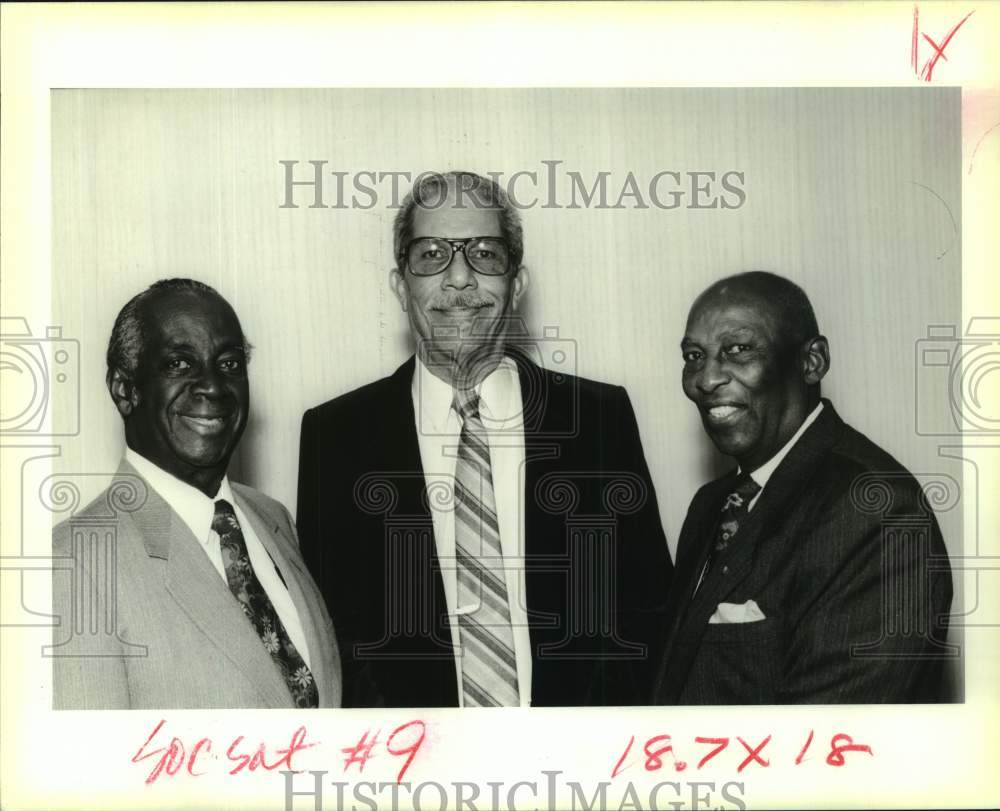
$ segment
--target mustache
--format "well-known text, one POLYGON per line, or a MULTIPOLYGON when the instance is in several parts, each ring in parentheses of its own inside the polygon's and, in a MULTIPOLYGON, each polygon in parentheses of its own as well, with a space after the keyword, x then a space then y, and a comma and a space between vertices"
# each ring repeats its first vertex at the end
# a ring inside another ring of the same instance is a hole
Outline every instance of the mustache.
POLYGON ((444 310, 456 308, 467 308, 471 309, 492 306, 493 302, 477 293, 456 291, 452 293, 443 293, 434 297, 428 304, 428 309, 435 310, 444 310))

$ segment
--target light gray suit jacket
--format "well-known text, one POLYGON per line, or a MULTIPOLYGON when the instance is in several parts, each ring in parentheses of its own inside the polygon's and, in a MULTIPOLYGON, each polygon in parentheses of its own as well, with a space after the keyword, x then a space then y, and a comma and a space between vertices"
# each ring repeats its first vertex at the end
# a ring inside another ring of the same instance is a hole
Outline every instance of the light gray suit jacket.
MULTIPOLYGON (((281 674, 243 612, 187 525, 127 461, 123 461, 111 485, 93 502, 53 530, 54 556, 65 556, 73 570, 53 569, 53 602, 58 624, 52 649, 55 709, 226 708, 293 708, 291 696, 281 674)), ((295 529, 287 510, 278 502, 250 488, 233 483, 233 496, 282 574, 304 630, 321 707, 341 706, 340 659, 333 628, 323 599, 301 559, 295 529)))

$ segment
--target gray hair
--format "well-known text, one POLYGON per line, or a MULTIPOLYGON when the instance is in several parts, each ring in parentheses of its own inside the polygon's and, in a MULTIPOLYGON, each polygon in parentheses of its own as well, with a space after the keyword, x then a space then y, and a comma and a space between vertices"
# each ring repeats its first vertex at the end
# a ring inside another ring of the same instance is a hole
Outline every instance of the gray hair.
POLYGON ((135 377, 144 347, 145 337, 142 308, 149 299, 161 293, 170 292, 184 292, 213 295, 221 299, 221 295, 211 286, 189 278, 171 278, 157 281, 128 301, 117 315, 110 338, 106 355, 107 367, 107 375, 109 380, 114 370, 119 369, 131 378, 135 377))

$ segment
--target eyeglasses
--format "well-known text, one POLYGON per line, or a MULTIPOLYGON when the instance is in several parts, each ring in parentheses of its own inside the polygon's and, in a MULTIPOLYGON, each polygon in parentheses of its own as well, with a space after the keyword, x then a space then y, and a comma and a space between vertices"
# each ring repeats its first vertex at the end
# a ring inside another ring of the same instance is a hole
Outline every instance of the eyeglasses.
POLYGON ((505 240, 499 237, 487 236, 479 236, 467 238, 422 237, 411 240, 406 249, 406 263, 411 273, 418 276, 431 276, 439 274, 448 268, 453 260, 456 252, 461 251, 470 267, 479 274, 490 276, 502 276, 510 269, 509 249, 505 240))

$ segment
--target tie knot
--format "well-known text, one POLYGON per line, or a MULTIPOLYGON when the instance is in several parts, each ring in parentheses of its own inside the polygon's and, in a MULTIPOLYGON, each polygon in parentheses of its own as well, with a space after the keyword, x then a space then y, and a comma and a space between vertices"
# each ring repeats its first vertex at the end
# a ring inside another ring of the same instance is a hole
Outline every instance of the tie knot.
POLYGON ((226 499, 219 499, 215 504, 215 510, 212 523, 212 530, 221 535, 233 529, 238 529, 239 526, 233 506, 226 499))
POLYGON ((727 495, 723 510, 732 509, 746 509, 753 498, 760 492, 761 488, 748 473, 743 473, 737 480, 734 490, 727 495))
POLYGON ((480 415, 479 411, 480 403, 479 395, 473 390, 456 390, 453 399, 453 406, 458 414, 463 420, 478 419, 480 415))
POLYGON ((747 474, 738 481, 735 492, 745 499, 752 499, 761 489, 760 485, 748 474, 747 474))

